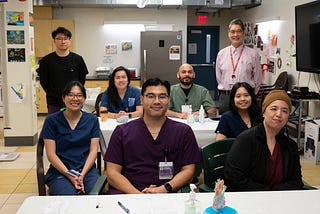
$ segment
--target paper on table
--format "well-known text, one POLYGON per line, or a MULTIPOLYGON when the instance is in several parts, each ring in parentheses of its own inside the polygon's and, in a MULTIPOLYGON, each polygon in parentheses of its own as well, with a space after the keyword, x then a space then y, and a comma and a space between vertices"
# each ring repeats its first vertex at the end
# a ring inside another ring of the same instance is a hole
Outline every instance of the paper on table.
POLYGON ((54 200, 50 202, 47 207, 43 210, 42 214, 56 214, 67 213, 68 203, 64 202, 61 200, 54 200))

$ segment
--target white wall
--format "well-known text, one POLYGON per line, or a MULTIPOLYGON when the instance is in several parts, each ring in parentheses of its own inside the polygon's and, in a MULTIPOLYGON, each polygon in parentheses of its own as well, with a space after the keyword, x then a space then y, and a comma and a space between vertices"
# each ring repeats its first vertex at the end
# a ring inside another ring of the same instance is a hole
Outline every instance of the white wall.
MULTIPOLYGON (((140 22, 144 23, 149 22, 155 22, 158 24, 173 24, 173 31, 182 31, 183 38, 182 39, 184 48, 186 47, 187 9, 182 9, 178 10, 172 9, 140 9, 130 8, 132 9, 116 8, 112 9, 108 8, 66 8, 62 9, 54 9, 54 19, 73 19, 75 23, 75 39, 74 43, 75 51, 84 57, 90 73, 89 75, 93 75, 96 66, 103 66, 116 67, 121 65, 128 67, 135 67, 140 68, 140 29, 132 29, 117 30, 104 27, 103 25, 104 21, 117 21, 123 23, 127 23, 140 22), (105 63, 104 59, 104 47, 106 43, 118 43, 118 57, 113 56, 113 62, 109 63, 105 63), (132 41, 134 50, 130 52, 121 52, 119 42, 122 41, 132 41)), ((186 49, 182 49, 182 61, 186 62, 186 49)))

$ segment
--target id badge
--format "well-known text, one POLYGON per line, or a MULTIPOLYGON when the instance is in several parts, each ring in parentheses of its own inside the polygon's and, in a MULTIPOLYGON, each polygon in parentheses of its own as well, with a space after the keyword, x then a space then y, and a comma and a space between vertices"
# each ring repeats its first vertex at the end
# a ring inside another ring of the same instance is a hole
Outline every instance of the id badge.
POLYGON ((159 178, 160 180, 165 179, 172 179, 173 177, 173 162, 159 162, 159 178))
POLYGON ((192 105, 182 105, 181 107, 182 111, 180 112, 185 113, 185 112, 188 113, 190 108, 191 109, 192 109, 192 105))
POLYGON ((135 98, 128 98, 128 103, 129 107, 134 106, 135 100, 135 98))

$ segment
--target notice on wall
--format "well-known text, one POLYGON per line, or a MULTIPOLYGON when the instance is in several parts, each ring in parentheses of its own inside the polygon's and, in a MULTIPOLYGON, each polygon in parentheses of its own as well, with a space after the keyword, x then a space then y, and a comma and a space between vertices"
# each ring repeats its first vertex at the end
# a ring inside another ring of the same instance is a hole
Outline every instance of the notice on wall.
POLYGON ((106 44, 105 47, 105 54, 108 55, 113 55, 117 54, 117 44, 106 44))
POLYGON ((170 45, 169 52, 169 60, 180 60, 181 50, 181 49, 180 45, 172 45, 171 47, 170 45))
POLYGON ((188 46, 188 54, 197 54, 197 43, 189 43, 188 46))
POLYGON ((24 101, 25 95, 25 88, 23 84, 21 83, 14 83, 16 84, 11 84, 10 88, 12 99, 13 100, 18 103, 22 103, 23 99, 24 101))

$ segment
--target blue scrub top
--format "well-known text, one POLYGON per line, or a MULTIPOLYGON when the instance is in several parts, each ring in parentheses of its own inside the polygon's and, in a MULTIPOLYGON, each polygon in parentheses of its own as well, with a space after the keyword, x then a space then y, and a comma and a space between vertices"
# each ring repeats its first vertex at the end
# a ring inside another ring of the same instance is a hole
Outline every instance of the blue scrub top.
POLYGON ((118 99, 119 107, 117 108, 114 104, 109 101, 108 94, 107 90, 103 93, 100 106, 106 107, 107 108, 109 112, 115 113, 119 113, 121 110, 127 112, 132 112, 136 111, 136 106, 141 106, 140 97, 140 90, 137 88, 130 86, 128 86, 124 97, 122 100, 118 95, 118 99))

